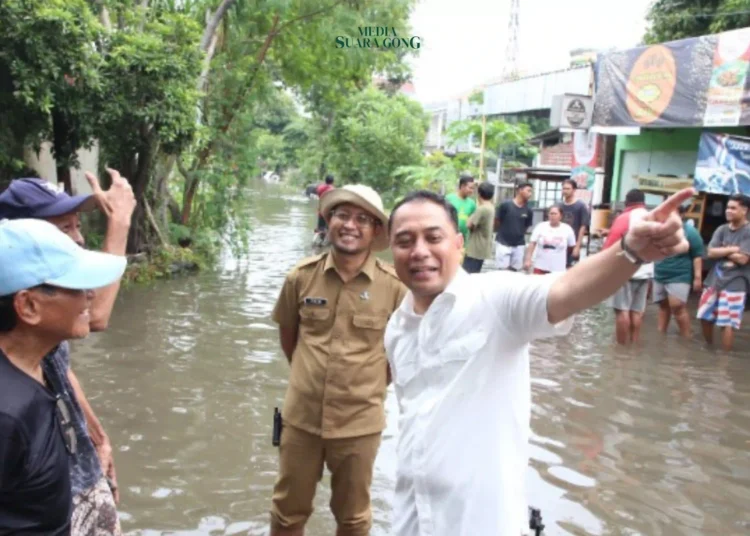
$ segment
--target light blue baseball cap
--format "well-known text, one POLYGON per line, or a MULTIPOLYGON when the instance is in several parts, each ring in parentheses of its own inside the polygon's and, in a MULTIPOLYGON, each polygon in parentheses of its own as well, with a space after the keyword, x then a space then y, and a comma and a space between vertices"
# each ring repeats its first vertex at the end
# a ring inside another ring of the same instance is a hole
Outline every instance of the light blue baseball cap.
POLYGON ((127 262, 125 257, 87 250, 79 246, 69 237, 52 224, 42 220, 32 219, 0 220, 0 296, 5 296, 43 284, 74 290, 90 290, 100 288, 116 282, 124 272, 127 262))

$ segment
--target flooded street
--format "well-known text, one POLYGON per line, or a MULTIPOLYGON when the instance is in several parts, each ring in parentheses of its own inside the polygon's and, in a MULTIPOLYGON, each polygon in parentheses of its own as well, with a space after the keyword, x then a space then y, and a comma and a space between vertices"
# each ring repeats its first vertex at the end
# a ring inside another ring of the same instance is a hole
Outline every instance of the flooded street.
MULTIPOLYGON (((308 253, 317 205, 300 195, 283 195, 277 190, 259 185, 253 207, 253 230, 250 256, 240 262, 228 257, 219 271, 127 290, 120 295, 109 330, 73 345, 73 365, 112 441, 122 498, 120 506, 125 533, 137 535, 266 535, 271 494, 277 470, 276 450, 271 444, 272 409, 282 403, 289 371, 270 314, 286 272, 308 253)), ((750 533, 750 327, 745 323, 732 355, 707 349, 697 340, 699 324, 694 320, 695 341, 680 341, 673 332, 663 339, 655 330, 656 309, 648 308, 641 348, 619 349, 613 346, 613 314, 602 306, 578 318, 573 334, 565 339, 542 341, 532 347, 533 402, 531 460, 528 472, 530 504, 541 507, 547 535, 735 535, 750 533)), ((373 495, 376 536, 388 535, 389 503, 394 484, 397 407, 392 391, 387 400, 388 425, 376 465, 373 495)), ((328 508, 327 473, 307 532, 308 536, 332 536, 336 527, 328 508)))

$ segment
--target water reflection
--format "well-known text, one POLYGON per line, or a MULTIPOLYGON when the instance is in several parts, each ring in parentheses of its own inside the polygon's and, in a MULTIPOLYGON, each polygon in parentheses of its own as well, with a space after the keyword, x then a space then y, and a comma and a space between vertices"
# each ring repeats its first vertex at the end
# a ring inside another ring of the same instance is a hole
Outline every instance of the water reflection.
MULTIPOLYGON (((266 535, 269 503, 277 468, 276 452, 270 441, 272 411, 282 401, 289 371, 280 351, 270 313, 286 272, 307 253, 315 220, 315 204, 301 197, 259 188, 254 206, 250 256, 240 261, 227 255, 220 271, 129 290, 120 296, 109 331, 74 345, 74 365, 113 442, 122 494, 121 512, 126 533, 144 535, 266 535)), ((611 344, 614 319, 605 307, 579 317, 573 334, 564 340, 541 341, 532 347, 533 402, 529 502, 542 508, 548 534, 728 535, 750 533, 750 456, 750 361, 741 355, 748 342, 746 327, 733 354, 705 350, 699 340, 683 342, 673 334, 660 338, 649 321, 640 348, 620 349, 611 344)), ((388 535, 388 509, 394 484, 397 407, 392 392, 387 399, 388 427, 376 464, 373 492, 375 536, 388 535)), ((326 474, 308 530, 310 536, 333 534, 326 474)))

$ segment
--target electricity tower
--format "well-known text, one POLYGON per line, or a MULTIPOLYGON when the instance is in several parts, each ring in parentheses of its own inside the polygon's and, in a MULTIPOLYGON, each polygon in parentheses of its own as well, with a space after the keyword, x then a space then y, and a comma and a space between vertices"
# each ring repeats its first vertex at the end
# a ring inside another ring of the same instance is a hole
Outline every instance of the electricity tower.
POLYGON ((508 40, 506 48, 506 52, 505 63, 503 69, 503 80, 513 80, 518 78, 518 66, 519 44, 518 40, 519 24, 520 0, 511 0, 510 14, 508 26, 508 40))

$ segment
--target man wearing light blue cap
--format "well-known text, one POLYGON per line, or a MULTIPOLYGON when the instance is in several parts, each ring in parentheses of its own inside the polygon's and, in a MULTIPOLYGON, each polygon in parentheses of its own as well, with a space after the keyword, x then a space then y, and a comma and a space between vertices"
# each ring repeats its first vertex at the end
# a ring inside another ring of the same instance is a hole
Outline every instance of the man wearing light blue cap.
MULTIPOLYGON (((77 378, 70 366, 69 346, 63 343, 42 362, 51 376, 58 377, 65 391, 75 394, 70 399, 72 426, 78 437, 78 454, 70 465, 74 509, 72 519, 71 536, 119 536, 121 532, 116 506, 118 498, 117 481, 110 441, 89 403, 77 378)), ((105 252, 124 256, 131 217, 136 204, 132 189, 126 180, 116 170, 108 169, 112 180, 110 190, 102 191, 97 178, 92 173, 85 173, 92 190, 92 195, 70 196, 40 178, 15 179, 0 196, 0 218, 16 219, 27 218, 41 219, 53 224, 80 246, 84 247, 84 239, 80 230, 79 212, 98 208, 107 216, 107 230, 103 247, 105 252)), ((91 332, 106 329, 119 288, 119 280, 95 292, 89 311, 91 332)))
POLYGON ((46 365, 45 358, 56 351, 70 339, 84 338, 89 334, 91 290, 112 284, 122 276, 126 265, 125 257, 85 250, 50 223, 39 220, 0 220, 0 533, 61 536, 70 534, 72 503, 69 458, 77 455, 77 436, 71 425, 70 393, 46 365))

